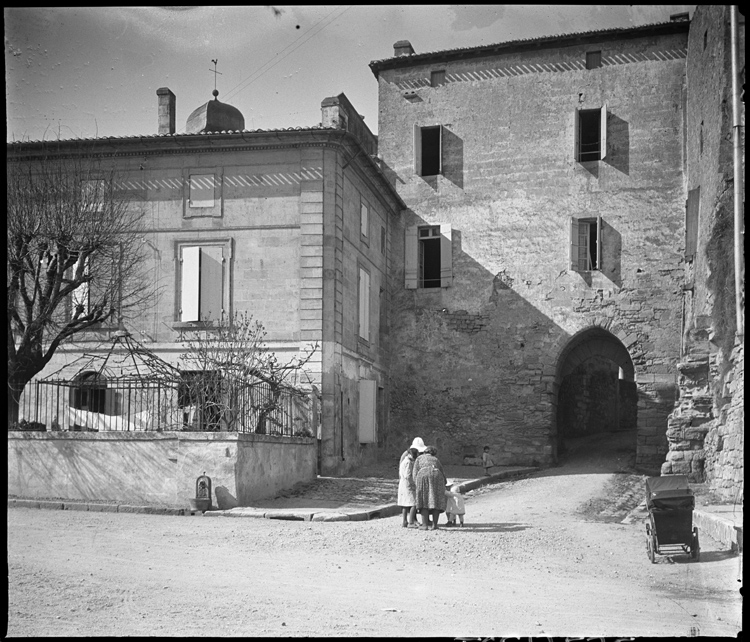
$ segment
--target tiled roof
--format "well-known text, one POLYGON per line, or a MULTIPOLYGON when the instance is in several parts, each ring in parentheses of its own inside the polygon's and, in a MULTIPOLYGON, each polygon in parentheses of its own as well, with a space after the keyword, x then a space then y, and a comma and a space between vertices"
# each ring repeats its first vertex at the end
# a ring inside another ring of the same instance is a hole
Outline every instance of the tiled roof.
POLYGON ((458 48, 390 57, 370 62, 369 65, 376 77, 379 70, 399 66, 408 66, 425 62, 433 58, 448 58, 487 54, 497 50, 519 46, 552 43, 556 41, 579 38, 598 37, 632 34, 654 30, 681 31, 687 29, 690 23, 686 20, 656 23, 634 27, 624 27, 601 30, 594 30, 507 41, 493 44, 458 48))
POLYGON ((318 123, 318 125, 303 127, 305 126, 271 129, 261 129, 247 130, 188 133, 159 134, 134 135, 111 137, 77 138, 46 140, 35 140, 13 141, 6 144, 16 144, 53 143, 125 141, 151 140, 173 138, 196 138, 214 135, 266 134, 290 132, 316 131, 323 130, 335 130, 339 128, 331 126, 324 126, 318 123))

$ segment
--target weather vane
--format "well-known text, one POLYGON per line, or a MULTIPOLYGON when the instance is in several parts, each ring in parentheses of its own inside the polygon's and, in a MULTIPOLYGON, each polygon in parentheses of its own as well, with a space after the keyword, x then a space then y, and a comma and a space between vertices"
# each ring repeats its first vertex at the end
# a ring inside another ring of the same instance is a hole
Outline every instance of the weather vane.
POLYGON ((217 75, 222 75, 222 73, 218 72, 216 68, 218 63, 218 59, 212 59, 212 63, 214 64, 214 68, 213 70, 209 69, 209 71, 211 71, 215 74, 214 78, 215 82, 215 86, 213 94, 216 98, 218 95, 217 86, 216 88, 217 75))

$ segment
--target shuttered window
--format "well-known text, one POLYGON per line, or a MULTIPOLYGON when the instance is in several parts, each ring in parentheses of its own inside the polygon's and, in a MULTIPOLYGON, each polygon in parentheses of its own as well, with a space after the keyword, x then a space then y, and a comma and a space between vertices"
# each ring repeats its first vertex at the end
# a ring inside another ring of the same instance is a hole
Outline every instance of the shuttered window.
POLYGON ((359 412, 358 433, 359 443, 376 443, 377 437, 376 433, 377 417, 376 411, 377 387, 377 382, 374 380, 363 379, 359 381, 359 412))
POLYGON ((600 109, 576 110, 574 121, 574 157, 576 161, 582 162, 605 159, 607 152, 607 107, 606 102, 600 109))
POLYGON ((453 280, 452 257, 452 229, 450 224, 439 224, 427 226, 412 226, 406 229, 405 236, 405 285, 407 289, 447 287, 451 286, 453 280))
POLYGON ((414 150, 414 170, 417 175, 422 176, 434 176, 442 173, 442 125, 422 127, 415 124, 414 129, 413 152, 414 150))
POLYGON ((217 245, 207 246, 186 246, 181 248, 181 256, 179 320, 183 322, 220 322, 224 312, 224 247, 217 245))
POLYGON ((370 273, 360 266, 359 271, 359 327, 358 332, 360 337, 366 341, 370 341, 370 273))
POLYGON ((570 234, 569 269, 580 272, 600 270, 602 264, 601 217, 580 219, 571 218, 570 227, 570 234))

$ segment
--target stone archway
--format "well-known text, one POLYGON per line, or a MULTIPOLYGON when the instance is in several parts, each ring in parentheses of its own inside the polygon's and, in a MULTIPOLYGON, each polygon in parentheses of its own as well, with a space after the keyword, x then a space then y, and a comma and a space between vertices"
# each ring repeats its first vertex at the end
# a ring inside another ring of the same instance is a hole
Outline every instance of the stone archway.
POLYGON ((628 350, 615 335, 601 327, 592 327, 580 332, 570 339, 561 352, 556 369, 555 428, 556 458, 567 454, 573 449, 582 447, 607 449, 616 446, 619 450, 630 451, 635 462, 638 398, 634 365, 628 350))

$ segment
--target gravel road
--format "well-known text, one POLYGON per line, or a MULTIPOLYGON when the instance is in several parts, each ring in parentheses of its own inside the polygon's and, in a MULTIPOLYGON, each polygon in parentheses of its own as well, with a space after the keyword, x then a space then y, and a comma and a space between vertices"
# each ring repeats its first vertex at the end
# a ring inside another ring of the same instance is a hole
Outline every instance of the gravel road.
POLYGON ((653 566, 647 558, 643 522, 624 524, 620 521, 642 498, 643 478, 625 470, 618 473, 606 457, 598 462, 572 462, 530 478, 486 486, 467 496, 466 526, 426 532, 400 528, 400 517, 360 522, 310 522, 20 509, 8 509, 9 636, 520 636, 686 636, 691 634, 735 636, 741 628, 738 558, 703 537, 701 562, 691 561, 687 555, 661 556, 653 566))

